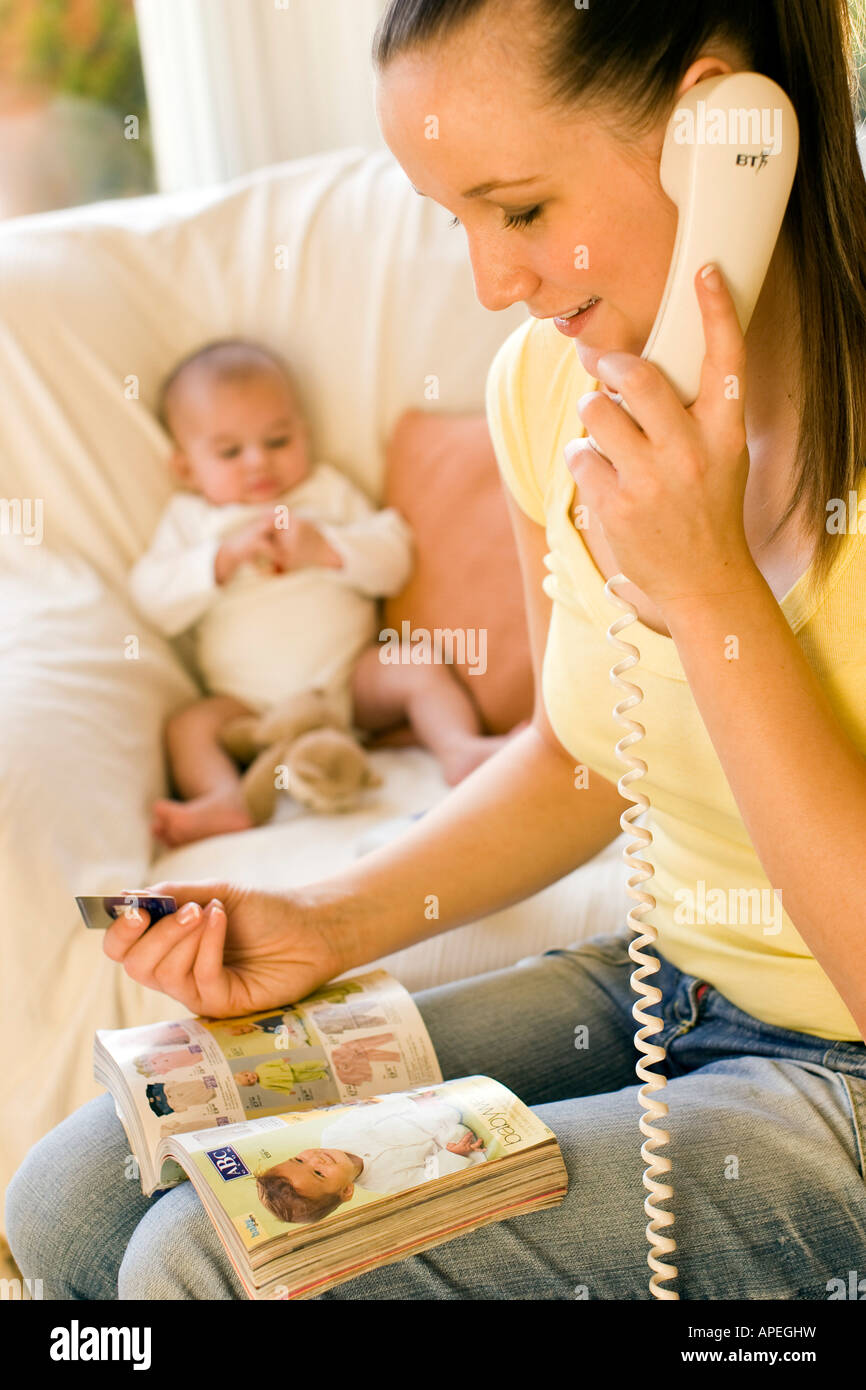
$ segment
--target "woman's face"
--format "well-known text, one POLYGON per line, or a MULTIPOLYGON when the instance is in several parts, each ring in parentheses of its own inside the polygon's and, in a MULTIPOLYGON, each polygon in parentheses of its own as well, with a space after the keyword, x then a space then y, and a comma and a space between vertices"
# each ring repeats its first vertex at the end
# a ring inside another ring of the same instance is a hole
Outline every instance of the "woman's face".
MULTIPOLYGON (((378 75, 377 112, 384 138, 416 189, 456 214, 465 229, 478 300, 494 312, 522 300, 535 318, 551 318, 569 313, 596 295, 600 301, 586 319, 576 345, 583 367, 595 378, 598 358, 607 350, 640 353, 654 323, 664 289, 676 235, 677 209, 661 189, 658 173, 666 122, 638 142, 626 147, 585 114, 564 116, 540 109, 532 89, 533 71, 517 32, 496 24, 497 6, 486 7, 484 26, 470 25, 442 44, 423 52, 399 55, 378 75), (470 190, 494 182, 497 186, 475 196, 470 190)), ((729 63, 704 57, 694 64, 686 80, 729 69, 729 63)))

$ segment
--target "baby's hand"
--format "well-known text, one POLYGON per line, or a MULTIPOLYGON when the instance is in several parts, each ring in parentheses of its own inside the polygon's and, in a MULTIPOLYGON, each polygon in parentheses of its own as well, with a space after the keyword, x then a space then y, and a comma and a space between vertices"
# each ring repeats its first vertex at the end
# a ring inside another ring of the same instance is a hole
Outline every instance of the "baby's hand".
POLYGON ((451 1142, 446 1145, 447 1150, 458 1155, 468 1157, 473 1150, 483 1149, 483 1141, 475 1136, 471 1131, 468 1131, 458 1142, 451 1142))
POLYGON ((283 567, 280 561, 277 534, 274 528, 274 513, 270 509, 247 526, 230 535, 221 545, 215 559, 214 572, 217 584, 226 584, 243 563, 256 562, 275 574, 283 567))
POLYGON ((280 567, 286 571, 297 570, 312 566, 322 566, 336 568, 342 567, 342 558, 330 545, 314 524, 290 511, 288 515, 288 525, 275 528, 274 532, 276 553, 280 567))

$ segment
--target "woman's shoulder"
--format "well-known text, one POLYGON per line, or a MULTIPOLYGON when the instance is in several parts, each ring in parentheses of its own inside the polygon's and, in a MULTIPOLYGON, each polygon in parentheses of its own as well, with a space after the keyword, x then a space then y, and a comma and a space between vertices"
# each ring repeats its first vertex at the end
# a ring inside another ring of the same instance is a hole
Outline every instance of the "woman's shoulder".
POLYGON ((489 367, 486 386, 486 406, 488 423, 500 472, 518 504, 538 524, 544 525, 548 490, 564 432, 566 439, 580 434, 583 428, 575 407, 580 395, 593 388, 593 380, 581 363, 573 342, 561 335, 549 319, 528 318, 504 340, 489 367))

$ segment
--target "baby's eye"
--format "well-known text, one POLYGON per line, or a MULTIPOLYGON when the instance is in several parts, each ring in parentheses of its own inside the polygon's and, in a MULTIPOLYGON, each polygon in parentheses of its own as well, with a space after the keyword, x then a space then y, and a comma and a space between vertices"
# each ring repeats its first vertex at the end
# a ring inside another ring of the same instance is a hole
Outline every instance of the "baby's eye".
POLYGON ((219 457, 227 460, 235 458, 239 455, 241 451, 239 446, 230 446, 219 451, 219 457))
POLYGON ((273 449, 277 449, 285 447, 291 442, 291 436, 286 435, 269 439, 266 443, 266 447, 273 449))

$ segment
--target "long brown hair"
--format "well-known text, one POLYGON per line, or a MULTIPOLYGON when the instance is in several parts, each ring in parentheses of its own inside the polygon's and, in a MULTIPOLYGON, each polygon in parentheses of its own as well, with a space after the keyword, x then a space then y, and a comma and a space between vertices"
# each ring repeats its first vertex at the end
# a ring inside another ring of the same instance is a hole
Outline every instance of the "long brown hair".
MULTIPOLYGON (((793 484, 786 509, 771 535, 775 538, 801 506, 814 547, 814 579, 824 581, 834 558, 836 535, 827 530, 828 503, 856 491, 866 459, 866 179, 857 146, 855 119, 857 79, 852 60, 855 20, 845 0, 652 0, 592 0, 584 10, 570 0, 529 0, 514 10, 529 20, 527 38, 536 61, 541 104, 557 109, 598 106, 634 135, 651 128, 672 111, 681 77, 712 39, 733 42, 749 67, 777 81, 794 104, 800 127, 800 160, 783 230, 792 254, 800 318, 802 366, 798 404, 800 428, 793 484)), ((375 30, 371 58, 380 71, 399 53, 425 48, 447 37, 481 14, 489 0, 392 0, 375 30)))

